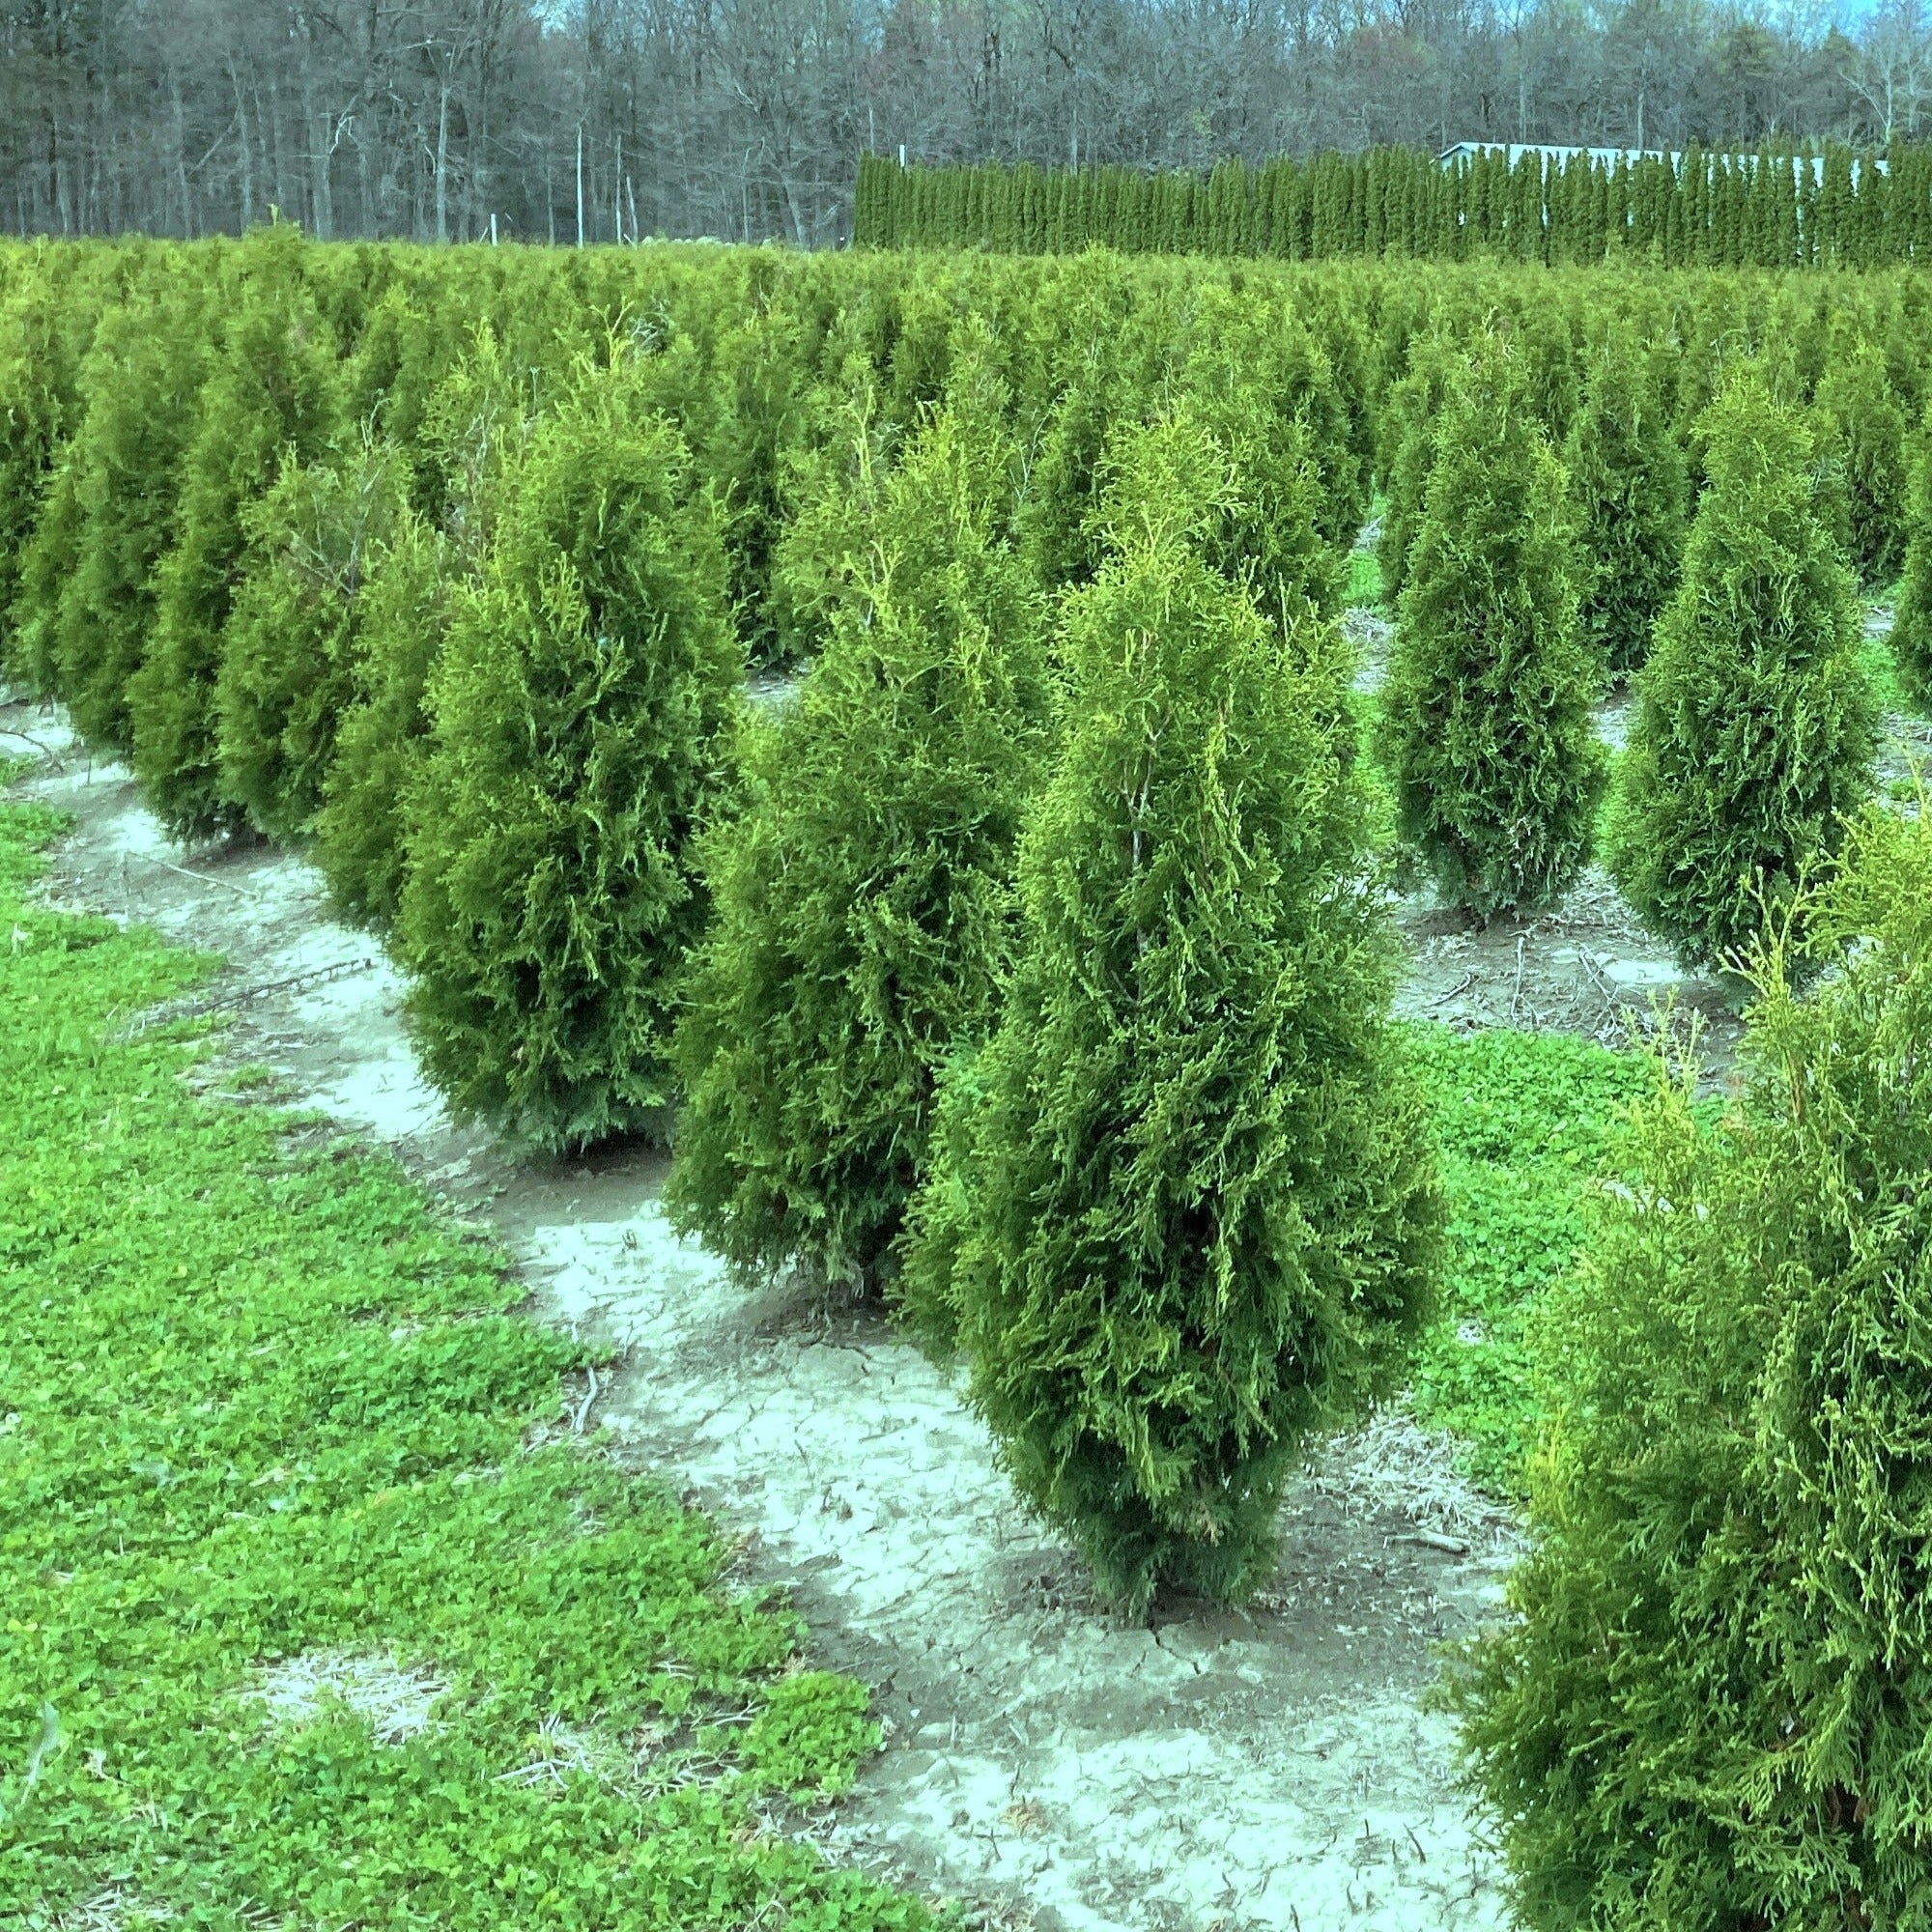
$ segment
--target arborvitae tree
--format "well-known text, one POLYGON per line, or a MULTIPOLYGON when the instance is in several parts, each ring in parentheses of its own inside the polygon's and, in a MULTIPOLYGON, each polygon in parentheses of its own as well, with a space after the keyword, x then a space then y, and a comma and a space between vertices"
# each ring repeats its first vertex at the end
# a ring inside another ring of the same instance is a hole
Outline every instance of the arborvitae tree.
POLYGON ((393 447, 366 440, 359 447, 323 462, 288 466, 268 493, 242 512, 247 548, 223 638, 216 694, 222 795, 239 804, 257 830, 288 841, 305 836, 322 803, 324 781, 335 756, 338 724, 355 695, 359 623, 366 587, 406 506, 408 475, 393 447))
POLYGON ((1287 639, 1197 550, 1222 513, 1229 481, 1221 455, 1184 417, 1153 426, 1113 492, 1113 559, 1066 604, 1063 649, 1074 686, 1068 742, 1029 820, 1019 862, 1028 940, 992 1039, 950 1086, 944 1157, 922 1197, 908 1267, 909 1297, 935 1326, 953 1325, 971 1367, 970 1392, 1023 1495, 1083 1548, 1107 1593, 1137 1610, 1164 1584, 1234 1597, 1264 1577, 1274 1546, 1280 1487, 1307 1433, 1382 1378, 1428 1304, 1440 1213, 1416 1103, 1383 1023, 1394 974, 1383 899, 1368 852, 1366 808, 1339 736, 1321 723, 1339 704, 1334 655, 1302 633, 1287 639))
POLYGON ((1806 866, 1836 847, 1844 818, 1870 791, 1877 707, 1860 654, 1860 614, 1854 580, 1819 516, 1810 440, 1798 412, 1774 402, 1756 372, 1747 369, 1712 407, 1707 439, 1707 485, 1693 521, 1681 586, 1659 626, 1652 658, 1637 681, 1639 710, 1620 771, 1611 822, 1610 867, 1632 906, 1691 964, 1722 960, 1753 941, 1766 915, 1806 866))
POLYGON ((353 694, 338 727, 336 753, 324 780, 322 808, 313 820, 314 855, 340 912, 382 932, 391 929, 397 914, 407 857, 407 807, 428 742, 427 683, 446 635, 458 585, 474 578, 489 546, 506 486, 527 443, 535 414, 529 381, 508 368, 495 333, 486 327, 420 411, 418 474, 431 474, 440 528, 405 507, 374 560, 373 574, 356 598, 351 668, 353 694))
POLYGON ((1900 681, 1910 698, 1922 709, 1932 709, 1932 423, 1919 432, 1910 472, 1910 485, 1904 516, 1905 544, 1902 573, 1889 639, 1900 681))
POLYGON ((446 636, 458 574, 456 548, 406 506, 371 562, 371 574, 355 597, 351 698, 336 728, 334 756, 324 777, 320 808, 312 818, 313 855, 339 912, 384 933, 393 928, 405 877, 407 807, 428 751, 430 723, 426 700, 428 680, 446 636))
POLYGON ((1612 678, 1623 678, 1643 663, 1657 617, 1675 587, 1685 544, 1687 479, 1683 455, 1643 351, 1629 330, 1614 329, 1592 358, 1582 406, 1573 424, 1564 457, 1583 581, 1578 621, 1582 639, 1612 678))
POLYGON ((1845 537, 1849 557, 1862 584, 1873 589, 1889 586, 1897 575, 1903 557, 1903 514, 1906 486, 1906 419, 1891 390, 1882 351, 1862 341, 1834 355, 1815 394, 1821 459, 1832 467, 1845 505, 1845 537))
POLYGON ((1803 923, 1835 970, 1812 998, 1796 998, 1782 944, 1761 958, 1745 1049, 1747 1087, 1720 1125, 1705 1119, 1691 1081, 1663 1078, 1634 1118, 1581 1272, 1549 1316, 1549 1444, 1536 1463, 1532 1549, 1509 1582, 1515 1615, 1471 1646, 1459 1686, 1473 1782, 1498 1820, 1520 1921, 1539 1932, 1731 1932, 1773 1925, 1842 1932, 1920 1924, 1932 1900, 1925 1764, 1932 1759, 1932 811, 1911 820, 1872 809, 1849 839, 1846 869, 1806 896, 1803 923))
POLYGON ((952 1051, 981 1039, 1016 940, 1011 850, 1046 750, 1051 709, 1044 652, 1045 599, 1005 540, 1015 468, 984 373, 970 371, 881 491, 860 581, 797 696, 749 730, 741 809, 715 835, 709 857, 715 922, 693 972, 673 1054, 685 1094, 668 1199, 674 1220, 737 1264, 774 1270, 803 1261, 823 1278, 872 1281, 924 1164, 937 1076, 952 1051))
POLYGON ((1527 398, 1519 364, 1507 343, 1493 340, 1463 376, 1446 411, 1402 599, 1380 725, 1380 751, 1394 785, 1402 838, 1451 900, 1481 916, 1548 904, 1574 880, 1589 856, 1606 760, 1591 715, 1603 669, 1577 634, 1577 557, 1564 501, 1566 481, 1527 398))
POLYGON ((509 477, 478 582, 459 589, 448 636, 430 678, 433 739, 407 805, 409 867, 396 930, 413 980, 409 1006, 428 1071, 462 1115, 485 1117, 549 1147, 571 1149, 664 1124, 674 975, 703 927, 708 905, 690 847, 726 772, 744 668, 728 625, 717 518, 678 432, 657 411, 650 358, 619 354, 613 368, 582 368, 572 390, 538 426, 509 477))
POLYGON ((46 519, 36 542, 45 548, 51 592, 42 619, 54 679, 79 733, 95 749, 126 760, 133 751, 128 687, 152 639, 156 611, 156 570, 174 543, 185 455, 197 428, 199 400, 215 334, 212 276, 182 273, 174 262, 161 262, 131 290, 128 301, 104 315, 83 368, 88 410, 68 455, 70 501, 46 519))
POLYGON ((222 789, 217 750, 215 689, 222 635, 245 545, 242 509, 271 485, 287 460, 304 461, 321 453, 339 427, 340 367, 335 344, 306 286, 300 238, 285 227, 252 235, 239 252, 236 284, 222 293, 233 305, 218 363, 201 393, 198 427, 185 458, 175 545, 158 567, 156 632, 128 689, 135 772, 150 805, 171 833, 185 838, 206 838, 242 825, 246 814, 222 789))
POLYGON ((1443 339, 1418 337, 1411 347, 1407 371, 1391 389, 1384 412, 1389 448, 1384 467, 1384 500, 1376 551, 1386 600, 1393 602, 1404 586, 1409 556, 1422 522, 1425 493, 1434 465, 1441 418, 1454 377, 1456 351, 1443 339))

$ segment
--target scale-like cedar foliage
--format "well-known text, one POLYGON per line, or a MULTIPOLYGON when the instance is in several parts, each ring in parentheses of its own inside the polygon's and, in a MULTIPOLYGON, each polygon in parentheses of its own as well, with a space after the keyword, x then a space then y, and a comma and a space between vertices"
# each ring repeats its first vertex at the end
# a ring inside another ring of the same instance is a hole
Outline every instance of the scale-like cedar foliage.
POLYGON ((1891 389, 1883 354, 1876 345, 1861 342, 1834 355, 1818 386, 1814 404, 1821 462, 1828 466, 1842 520, 1841 539, 1861 583, 1872 590, 1890 585, 1902 562, 1904 507, 1907 479, 1905 416, 1891 389))
POLYGON ((1433 338, 1420 338, 1411 346, 1408 369, 1391 389, 1384 410, 1384 438, 1389 446, 1384 478, 1384 496, 1376 549, 1386 602, 1394 603, 1406 582, 1409 555, 1421 526, 1428 482, 1436 457, 1438 432, 1456 372, 1457 355, 1448 343, 1433 338))
POLYGON ((1910 472, 1910 485, 1905 508, 1903 566, 1889 640, 1899 679, 1910 699, 1921 708, 1932 709, 1932 423, 1919 432, 1910 472))
POLYGON ((565 1150, 660 1126, 670 1095, 667 1059, 675 976, 703 927, 707 903, 690 845, 726 770, 744 667, 728 627, 717 520, 679 433, 658 412, 650 359, 620 355, 612 369, 582 368, 572 392, 542 420, 509 476, 478 582, 459 589, 448 634, 430 679, 431 744, 409 800, 408 870, 396 930, 414 977, 409 1007, 428 1071, 458 1109, 565 1150))
POLYGON ((1564 455, 1583 582, 1578 619, 1581 638, 1612 678, 1623 679, 1644 663, 1657 618, 1676 586, 1686 537, 1687 473, 1671 420, 1643 352, 1628 329, 1615 328, 1597 350, 1590 364, 1583 401, 1572 424, 1564 455))
POLYGON ((386 933, 395 923, 406 869, 408 803, 427 750, 430 724, 426 702, 428 681, 448 629, 456 581, 450 544, 412 511, 404 508, 357 600, 352 698, 337 726, 334 757, 324 777, 321 806, 312 822, 313 855, 338 910, 355 922, 386 933))
POLYGON ((343 712, 355 696, 359 627, 368 584, 406 507, 407 470, 390 445, 365 442, 353 453, 288 467, 264 496, 245 507, 242 520, 248 548, 223 638, 216 691, 221 788, 267 836, 289 841, 306 835, 321 806, 343 712))
POLYGON ((176 276, 159 264, 129 292, 128 299, 104 314, 84 366, 88 412, 68 453, 60 505, 42 521, 34 565, 52 581, 36 629, 44 631, 53 687, 61 693, 76 728, 93 748, 125 760, 133 753, 128 686, 149 646, 156 619, 156 572, 174 541, 185 460, 198 424, 201 386, 211 359, 213 335, 208 287, 200 278, 176 276))
POLYGON ((1563 473, 1530 407, 1519 359, 1507 343, 1492 341, 1460 378, 1441 425, 1422 523, 1409 556, 1381 719, 1381 752, 1393 782, 1402 837, 1449 899, 1482 916, 1549 903, 1570 884, 1588 858, 1605 760, 1591 714, 1602 669, 1577 634, 1577 556, 1567 518, 1563 473))
POLYGON ((426 702, 428 680, 447 633, 458 585, 473 579, 487 551, 509 475, 520 462, 536 418, 531 376, 511 371, 497 336, 486 326, 425 403, 411 405, 419 418, 417 492, 435 503, 440 526, 404 506, 356 603, 351 699, 338 725, 335 755, 323 781, 323 803, 313 821, 314 854, 339 911, 384 933, 395 925, 407 859, 407 804, 426 752, 430 723, 426 702))
POLYGON ((1846 816, 1871 789, 1877 708, 1860 655, 1860 614, 1854 580, 1820 516, 1810 440, 1797 412, 1776 404, 1755 373, 1747 370, 1713 406, 1707 427, 1707 484, 1693 521, 1681 587, 1659 626, 1652 658, 1637 679, 1638 711, 1620 770, 1609 838, 1611 870, 1634 909, 1690 963, 1719 961, 1752 942, 1767 911, 1809 862, 1834 848, 1846 816))
POLYGON ((155 635, 128 688, 134 767, 150 806, 171 833, 186 839, 239 829, 246 812, 224 792, 219 766, 215 691, 222 639, 246 542, 243 507, 270 487, 285 462, 320 456, 337 428, 340 368, 336 346, 306 285, 299 237, 284 227, 252 235, 238 252, 235 281, 221 293, 233 305, 220 356, 201 395, 196 432, 185 457, 174 546, 157 568, 155 635))
POLYGON ((1547 1339, 1552 1420, 1534 1497, 1535 1542, 1509 1584, 1516 1614, 1471 1647, 1458 1688, 1473 1781, 1499 1823, 1521 1922, 1539 1932, 1733 1932, 1759 1925, 1838 1932, 1924 1924, 1931 1911, 1932 1756, 1932 813, 1909 822, 1872 809, 1849 838, 1845 870, 1808 895, 1804 913, 1815 950, 1841 962, 1811 999, 1795 997, 1782 946, 1763 955, 1745 1051, 1748 1087, 1720 1127, 1666 1074, 1634 1120, 1580 1277, 1557 1301, 1547 1339))
POLYGON ((717 835, 709 859, 716 920, 694 971, 674 1053, 685 1094, 668 1199, 674 1219, 736 1263, 775 1268, 803 1260, 826 1277, 869 1280, 895 1238, 924 1161, 936 1078, 950 1053, 983 1037, 1017 934, 1010 877, 1020 814, 1038 782, 1052 711, 1044 653, 1045 599, 1001 534, 1009 517, 1015 466, 995 384, 973 364, 955 367, 947 404, 882 488, 854 599, 840 608, 801 692, 754 724, 747 737, 743 807, 717 835))
POLYGON ((970 1392, 1022 1494, 1080 1545, 1108 1594, 1137 1609, 1163 1584, 1232 1597, 1262 1579, 1273 1550, 1280 1486, 1308 1430, 1374 1385, 1429 1302, 1439 1211, 1418 1110, 1384 1026, 1394 968, 1364 802, 1336 732, 1335 654, 1282 633, 1199 554, 1231 489, 1224 456, 1184 416, 1153 425, 1118 474, 1108 514, 1113 559, 1066 606, 1063 649, 1074 686, 1068 739, 1025 831, 1019 866, 1028 939, 991 1041, 955 1074, 908 1265, 908 1293, 929 1326, 952 1327, 971 1365, 970 1392))

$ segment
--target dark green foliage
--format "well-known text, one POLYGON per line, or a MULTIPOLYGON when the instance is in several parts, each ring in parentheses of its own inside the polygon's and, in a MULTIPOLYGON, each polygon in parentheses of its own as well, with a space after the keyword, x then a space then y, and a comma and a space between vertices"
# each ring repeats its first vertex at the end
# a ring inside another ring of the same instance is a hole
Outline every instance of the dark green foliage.
POLYGON ((1583 1271, 1559 1301, 1547 1336, 1553 1423, 1537 1473, 1533 1546, 1509 1585, 1516 1615, 1470 1648, 1458 1688, 1473 1781, 1499 1824, 1521 1921, 1538 1932, 1731 1932, 1774 1926, 1832 1932, 1921 1925, 1932 1908, 1927 1764, 1932 1755, 1932 820, 1922 802, 1914 822, 1870 811, 1848 840, 1846 870, 1806 896, 1803 921, 1820 956, 1840 962, 1812 1000, 1793 996, 1794 958, 1780 942, 1760 958, 1745 1058, 1749 1084, 1719 1125, 1663 1072, 1631 1122, 1615 1186, 1600 1194, 1583 1271))
POLYGON ((41 516, 48 478, 60 457, 63 432, 71 434, 72 398, 63 394, 60 348, 66 291, 36 264, 0 298, 0 670, 17 669, 43 689, 46 683, 43 655, 22 650, 16 634, 21 614, 16 608, 24 557, 41 516))
POLYGON ((1391 389, 1384 413, 1389 450, 1385 461, 1384 497, 1376 547, 1385 601, 1394 603, 1405 582, 1410 553, 1420 529, 1428 483, 1435 465, 1441 419, 1458 368, 1457 353, 1446 343, 1427 339, 1414 345, 1407 373, 1391 389))
POLYGON ((313 854, 340 912, 382 932, 392 928, 400 900, 407 856, 407 806, 426 753, 430 722, 426 706, 427 683, 447 631, 455 582, 452 545, 405 508, 355 601, 353 696, 337 726, 334 756, 323 780, 322 803, 312 821, 313 854))
POLYGON ((369 582, 406 507, 407 473, 390 447, 367 442, 354 453, 311 465, 293 464, 242 516, 248 550, 223 638, 217 695, 221 788, 267 836, 284 840, 305 836, 322 803, 325 778, 335 758, 337 725, 355 695, 360 647, 357 635, 369 582))
POLYGON ((1905 416, 1889 386, 1884 355, 1876 346, 1861 343, 1835 355, 1817 388, 1818 458, 1833 468, 1834 487, 1843 495, 1845 548, 1862 585, 1874 589, 1889 586, 1898 574, 1903 554, 1904 501, 1907 482, 1905 416))
POLYGON ((1932 709, 1932 434, 1922 428, 1917 440, 1903 522, 1905 536, 1902 573, 1889 640, 1899 679, 1909 698, 1921 709, 1932 709))
POLYGON ((1369 817, 1339 736, 1321 723, 1340 707, 1338 657, 1306 615, 1287 639, 1199 554, 1232 489, 1222 453, 1184 416, 1154 425, 1121 469, 1106 515, 1121 549, 1067 607, 1063 650, 1075 687, 1067 744, 1024 835, 1019 865, 1028 940, 992 1039, 954 1078, 907 1269, 909 1297, 930 1327, 953 1327, 971 1367, 970 1392, 1023 1496, 1079 1544, 1110 1596, 1138 1610, 1162 1585, 1236 1596, 1266 1574, 1281 1484, 1307 1432, 1383 1378, 1429 1303, 1440 1213, 1416 1099, 1382 1021, 1394 970, 1381 893, 1366 849, 1369 817))
POLYGON ((1577 558, 1564 504, 1564 475, 1529 405, 1520 364, 1507 343, 1492 342, 1458 383, 1442 421, 1421 526, 1408 560, 1380 725, 1380 751, 1393 782, 1402 837, 1449 899, 1482 916, 1552 902, 1588 859, 1605 763, 1591 713, 1602 671, 1577 635, 1577 558))
POLYGON ((776 1269, 802 1259, 826 1277, 869 1280, 895 1235, 924 1161, 936 1077, 952 1050, 982 1038, 1017 939, 1010 872, 1019 817, 1037 782, 1052 711, 1043 662, 1044 599, 1000 534, 1009 510, 1014 455, 1000 430, 998 394, 979 370, 956 373, 951 400, 882 488, 855 596, 839 611, 802 690, 747 734, 743 807, 717 836, 709 859, 716 923, 696 964, 674 1055, 687 1095, 667 1201, 676 1221, 739 1264, 776 1269))
POLYGON ((1583 572, 1578 620, 1581 639, 1614 680, 1629 676, 1647 657, 1655 622, 1676 585, 1686 535, 1687 469, 1661 394, 1642 352, 1629 332, 1618 328, 1592 356, 1583 403, 1575 418, 1565 451, 1572 518, 1583 572))
POLYGON ((128 687, 150 644, 156 615, 156 571, 174 542, 184 462, 195 434, 202 387, 212 353, 208 286, 195 277, 172 275, 159 264, 101 322, 82 371, 88 410, 69 451, 61 501, 37 533, 35 568, 48 571, 56 596, 39 599, 51 684, 65 698, 76 728, 92 747, 125 760, 133 753, 128 687))
POLYGON ((1819 514, 1810 441, 1797 412, 1775 403, 1754 372, 1746 371, 1714 405, 1707 427, 1707 484, 1692 524, 1681 587, 1659 626, 1652 658, 1637 681, 1639 703, 1612 810, 1609 862, 1619 885, 1640 916, 1690 962, 1722 961, 1753 940, 1766 914, 1812 860, 1835 848, 1843 818, 1870 791, 1876 723, 1874 698, 1860 655, 1860 614, 1855 583, 1819 514))
POLYGON ((339 368, 335 346, 304 283, 299 238, 281 228, 252 235, 240 254, 225 344, 201 399, 198 425, 185 460, 174 547, 158 567, 155 636, 128 687, 135 770, 152 808, 177 838, 205 838, 240 827, 246 813, 223 789, 218 762, 215 686, 225 627, 245 546, 243 508, 271 485, 286 460, 310 461, 327 446, 337 426, 339 368))
POLYGON ((611 370, 582 368, 572 393, 542 420, 509 476, 478 582, 458 591, 447 639, 430 678, 433 739, 409 805, 409 867, 397 926, 403 953, 416 976, 410 1006, 428 1071, 457 1107, 560 1149, 663 1125, 673 977, 703 927, 707 904, 689 845, 725 770, 744 665, 728 629, 717 522, 678 432, 659 414, 651 358, 622 356, 611 370))

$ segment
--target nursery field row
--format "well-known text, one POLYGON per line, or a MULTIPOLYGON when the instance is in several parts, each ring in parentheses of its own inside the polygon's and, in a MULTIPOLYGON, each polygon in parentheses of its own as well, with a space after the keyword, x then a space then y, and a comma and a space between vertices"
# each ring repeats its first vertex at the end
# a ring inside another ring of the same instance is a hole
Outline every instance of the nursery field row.
POLYGON ((1932 244, 1932 148, 1900 140, 1886 151, 1856 151, 1840 143, 1726 152, 1692 145, 1679 156, 1492 146, 1445 162, 1432 153, 1401 146, 1277 159, 1257 166, 1230 157, 1205 175, 1109 166, 1083 170, 1033 166, 897 164, 875 155, 862 161, 855 196, 855 239, 860 245, 1064 253, 1097 244, 1125 252, 1312 260, 1346 257, 1601 264, 1605 261, 1770 268, 1874 268, 1924 260, 1932 244))
MULTIPOLYGON (((1022 1497, 1136 1610, 1172 1590, 1253 1591, 1274 1561, 1278 1498, 1313 1434, 1417 1375, 1419 1348, 1480 1222, 1461 1162, 1482 1159, 1483 1118, 1446 1128, 1427 1046, 1388 1019, 1400 963, 1391 898, 1404 878, 1472 920, 1536 913, 1596 860, 1685 965, 1744 971, 1758 986, 1745 1080, 1717 1122, 1659 1071, 1629 1123, 1605 1138, 1593 1094, 1571 1151, 1605 1173, 1586 1210, 1552 1195, 1548 1247, 1591 1236, 1582 1291, 1550 1274, 1491 1313, 1519 1365, 1485 1452, 1520 1475, 1531 1448, 1548 1531, 1518 1588, 1524 1620, 1476 1646, 1462 1680, 1478 1776, 1502 1818, 1530 1911, 1548 1924, 1822 1920, 1820 1901, 1855 1893, 1858 1923, 1908 1900, 1923 1815, 1866 1781, 1884 1753, 1920 1747, 1922 1694, 1907 1716, 1831 1660, 1924 1654, 1911 1516, 1866 1509, 1860 1473, 1923 1394, 1910 1340, 1927 1116, 1922 1033, 1932 827, 1876 799, 1880 695, 1861 598, 1899 580, 1890 646, 1905 696, 1932 690, 1932 478, 1918 437, 1928 396, 1917 280, 703 252, 566 258, 314 248, 284 230, 197 250, 128 247, 9 258, 0 384, 9 387, 8 641, 14 670, 124 759, 184 838, 252 830, 307 844, 345 910, 378 928, 411 973, 413 1037, 429 1073, 457 1110, 567 1151, 626 1136, 670 1139, 668 1210, 719 1255, 882 1295, 950 1356, 1022 1497), (1388 676, 1370 700, 1335 622, 1371 508, 1395 621, 1388 676), (1534 1767, 1614 1734, 1634 1753, 1680 1767, 1635 1793, 1608 1774, 1557 1790, 1534 1767), (1595 712, 1606 687, 1630 679, 1631 741, 1610 769, 1595 712), (746 670, 780 661, 795 689, 753 706, 746 670)), ((1424 1349, 1421 1389, 1436 1404, 1480 1404, 1424 1349)))

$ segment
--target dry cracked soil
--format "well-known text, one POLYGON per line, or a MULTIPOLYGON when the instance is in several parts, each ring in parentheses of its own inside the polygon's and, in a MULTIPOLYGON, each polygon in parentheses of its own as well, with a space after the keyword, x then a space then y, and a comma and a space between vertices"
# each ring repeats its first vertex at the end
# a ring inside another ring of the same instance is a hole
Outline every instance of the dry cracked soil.
MULTIPOLYGON (((818 1658, 870 1684, 888 1737, 850 1799, 801 1826, 833 1856, 960 1899, 986 1924, 1020 1927, 1406 1932, 1506 1924, 1497 1862, 1456 1787, 1450 1721, 1424 1707, 1441 1643, 1493 1613, 1517 1537, 1511 1520, 1456 1476, 1447 1448, 1393 1411, 1328 1448, 1288 1493, 1279 1571, 1244 1609, 1167 1602, 1144 1624, 1122 1623, 1093 1599, 1078 1561, 1015 1504, 956 1382, 868 1310, 787 1280, 748 1286, 669 1228, 660 1208, 663 1157, 640 1149, 567 1164, 532 1156, 451 1122, 418 1068, 403 1018, 401 979, 371 939, 331 920, 320 877, 297 856, 258 842, 185 851, 169 843, 122 768, 92 763, 52 711, 0 701, 0 746, 45 754, 18 790, 73 815, 45 889, 53 902, 140 923, 227 960, 207 997, 232 1016, 222 1058, 274 1068, 280 1093, 383 1143, 460 1213, 490 1226, 522 1264, 539 1315, 611 1346, 615 1367, 571 1393, 565 1424, 588 1422, 619 1457, 714 1511, 743 1542, 746 1580, 786 1590, 809 1619, 818 1658)), ((1461 1025, 1553 1026, 1618 1038, 1661 990, 1708 1009, 1723 1040, 1733 1024, 1717 987, 1683 980, 1595 875, 1550 916, 1477 928, 1415 901, 1401 914, 1414 955, 1401 1009, 1461 1025)))

